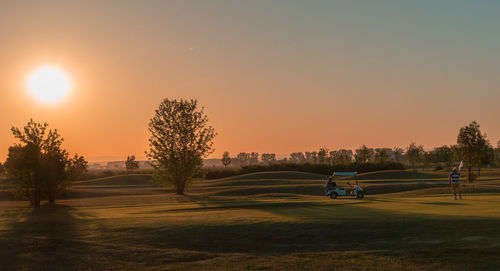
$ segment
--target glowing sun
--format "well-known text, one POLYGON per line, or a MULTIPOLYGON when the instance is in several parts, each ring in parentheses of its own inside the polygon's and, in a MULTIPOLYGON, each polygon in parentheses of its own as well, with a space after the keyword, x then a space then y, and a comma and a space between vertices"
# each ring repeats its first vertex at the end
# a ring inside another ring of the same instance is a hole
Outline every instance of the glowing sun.
POLYGON ((27 82, 27 86, 30 93, 37 99, 42 102, 50 103, 54 103, 60 101, 67 95, 70 90, 71 86, 71 81, 69 76, 64 72, 57 67, 49 66, 44 66, 37 69, 29 75, 27 82))

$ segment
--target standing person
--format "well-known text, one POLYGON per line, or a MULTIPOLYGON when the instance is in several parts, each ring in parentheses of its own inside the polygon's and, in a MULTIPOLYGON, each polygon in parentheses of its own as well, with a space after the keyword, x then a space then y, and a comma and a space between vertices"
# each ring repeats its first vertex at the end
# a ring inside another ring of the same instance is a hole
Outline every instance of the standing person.
POLYGON ((449 178, 449 182, 453 189, 454 195, 454 199, 457 200, 457 189, 459 194, 459 199, 462 200, 461 194, 460 181, 461 174, 459 173, 457 168, 455 167, 450 173, 449 178))

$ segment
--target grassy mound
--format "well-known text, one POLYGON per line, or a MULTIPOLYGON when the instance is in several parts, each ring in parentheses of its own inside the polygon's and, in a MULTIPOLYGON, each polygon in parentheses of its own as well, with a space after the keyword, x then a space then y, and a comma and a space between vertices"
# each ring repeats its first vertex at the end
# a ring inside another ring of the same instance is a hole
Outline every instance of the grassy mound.
POLYGON ((126 175, 114 176, 85 181, 75 182, 74 185, 83 186, 88 186, 111 185, 151 185, 152 176, 149 174, 129 174, 131 175, 126 175))
POLYGON ((358 175, 358 179, 363 180, 391 179, 433 179, 447 177, 446 175, 434 173, 420 172, 416 172, 408 170, 389 170, 385 171, 379 171, 360 174, 358 175))
POLYGON ((293 171, 272 171, 268 172, 261 172, 245 174, 232 177, 225 178, 224 180, 252 180, 259 179, 264 180, 262 179, 271 180, 281 179, 302 180, 317 180, 321 179, 322 180, 326 178, 326 176, 321 174, 293 171))

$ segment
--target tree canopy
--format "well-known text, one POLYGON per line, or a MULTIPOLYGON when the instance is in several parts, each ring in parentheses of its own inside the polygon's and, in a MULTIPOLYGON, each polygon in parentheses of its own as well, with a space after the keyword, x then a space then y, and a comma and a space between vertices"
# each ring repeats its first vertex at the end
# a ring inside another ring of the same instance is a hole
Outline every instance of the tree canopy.
POLYGON ((75 155, 71 160, 66 150, 62 148, 63 139, 60 135, 57 130, 48 129, 48 123, 41 124, 36 122, 31 119, 23 129, 12 127, 13 136, 21 142, 10 147, 5 167, 9 175, 14 178, 16 186, 16 194, 21 197, 29 200, 32 205, 39 206, 43 195, 51 202, 55 202, 56 197, 66 190, 70 180, 76 179, 84 173, 88 164, 82 156, 75 155))
POLYGON ((151 135, 149 140, 150 150, 146 153, 149 159, 153 160, 152 164, 155 169, 154 178, 155 182, 161 185, 166 185, 171 184, 175 186, 177 194, 184 194, 185 187, 197 173, 201 170, 204 157, 213 152, 213 140, 216 135, 214 128, 208 125, 208 117, 203 113, 203 108, 199 109, 197 100, 171 100, 167 98, 162 101, 155 113, 154 117, 150 120, 149 129, 151 135))

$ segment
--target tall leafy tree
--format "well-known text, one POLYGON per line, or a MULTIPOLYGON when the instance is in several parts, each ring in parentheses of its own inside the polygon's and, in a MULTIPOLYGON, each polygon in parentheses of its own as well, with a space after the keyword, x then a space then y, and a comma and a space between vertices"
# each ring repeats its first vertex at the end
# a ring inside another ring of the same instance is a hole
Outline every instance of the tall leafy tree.
POLYGON ((472 121, 471 123, 466 126, 462 127, 459 132, 457 139, 458 148, 462 157, 466 163, 468 170, 469 177, 471 177, 471 171, 473 166, 477 166, 480 168, 482 161, 484 162, 485 157, 490 150, 490 146, 489 142, 486 137, 486 134, 483 134, 480 129, 480 125, 476 121, 472 121))
POLYGON ((165 185, 172 184, 176 189, 177 194, 183 195, 186 187, 193 178, 202 168, 203 158, 213 152, 213 140, 216 135, 214 128, 208 125, 208 118, 204 113, 203 108, 199 109, 197 100, 172 100, 167 98, 163 100, 155 112, 155 116, 150 120, 149 129, 151 136, 149 140, 150 145, 150 149, 147 153, 148 158, 152 160, 152 164, 155 170, 154 177, 155 182, 161 185, 165 185))
POLYGON ((230 165, 231 164, 231 160, 229 152, 225 151, 223 154, 223 156, 221 160, 223 165, 226 167, 230 165))
POLYGON ((31 119, 23 129, 15 127, 11 129, 14 136, 20 142, 9 148, 8 158, 5 164, 8 174, 14 178, 16 186, 16 193, 17 195, 29 200, 32 205, 39 206, 43 195, 51 202, 55 202, 57 196, 66 190, 71 179, 78 177, 71 172, 71 164, 74 160, 68 158, 68 154, 66 150, 62 148, 63 140, 57 130, 48 129, 48 123, 41 124, 36 122, 31 119))

